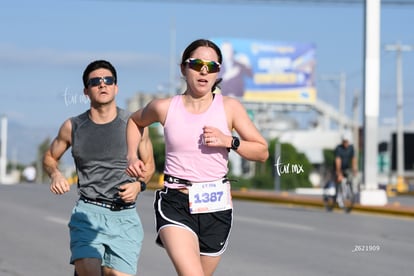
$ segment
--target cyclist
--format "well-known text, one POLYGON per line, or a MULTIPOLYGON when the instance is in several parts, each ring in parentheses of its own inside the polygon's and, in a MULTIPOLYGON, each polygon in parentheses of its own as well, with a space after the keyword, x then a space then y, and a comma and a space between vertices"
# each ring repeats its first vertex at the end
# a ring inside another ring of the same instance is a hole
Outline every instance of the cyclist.
POLYGON ((348 175, 351 169, 353 176, 356 176, 358 171, 357 166, 357 162, 353 145, 350 143, 352 142, 350 133, 346 133, 342 135, 342 142, 335 149, 334 153, 335 159, 334 158, 335 181, 337 185, 342 182, 344 177, 348 177, 348 175))

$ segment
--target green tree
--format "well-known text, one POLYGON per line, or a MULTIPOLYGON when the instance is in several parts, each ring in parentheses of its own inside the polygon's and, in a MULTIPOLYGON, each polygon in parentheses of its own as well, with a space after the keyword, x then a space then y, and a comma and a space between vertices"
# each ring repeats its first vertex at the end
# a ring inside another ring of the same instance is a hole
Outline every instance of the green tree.
POLYGON ((267 161, 263 163, 259 162, 255 162, 255 174, 250 181, 251 186, 252 188, 261 189, 274 189, 274 177, 273 168, 275 163, 274 158, 275 147, 276 139, 275 139, 271 141, 270 140, 268 149, 269 151, 269 157, 267 161))
POLYGON ((324 149, 323 151, 324 161, 324 165, 325 169, 329 171, 333 171, 334 169, 334 150, 330 149, 324 149))
POLYGON ((43 167, 43 157, 45 153, 48 149, 50 145, 51 141, 50 137, 48 137, 38 146, 38 150, 36 160, 36 171, 38 172, 36 177, 36 181, 42 183, 46 182, 48 179, 48 177, 46 173, 44 172, 43 167))
POLYGON ((156 174, 162 174, 164 170, 165 158, 165 144, 163 136, 159 134, 158 129, 159 125, 158 124, 154 124, 149 127, 149 132, 151 140, 153 145, 154 157, 156 169, 156 174))
POLYGON ((269 158, 265 164, 258 164, 259 167, 255 176, 252 180, 254 187, 261 189, 275 189, 275 177, 280 177, 280 190, 291 190, 300 187, 311 187, 311 184, 309 180, 309 174, 312 170, 312 165, 304 154, 297 151, 294 146, 288 143, 282 143, 280 146, 280 153, 275 157, 275 150, 276 146, 279 141, 278 139, 274 139, 269 142, 269 158))
POLYGON ((247 188, 273 190, 275 189, 275 177, 279 177, 277 163, 278 161, 283 164, 279 164, 280 182, 280 190, 289 190, 301 187, 311 187, 311 184, 309 180, 309 173, 311 172, 313 167, 307 158, 303 153, 299 153, 291 144, 283 143, 280 146, 280 151, 279 156, 275 156, 275 149, 280 140, 274 139, 269 142, 269 157, 267 161, 263 163, 257 162, 255 164, 255 175, 250 179, 238 179, 238 181, 232 183, 232 189, 247 188))

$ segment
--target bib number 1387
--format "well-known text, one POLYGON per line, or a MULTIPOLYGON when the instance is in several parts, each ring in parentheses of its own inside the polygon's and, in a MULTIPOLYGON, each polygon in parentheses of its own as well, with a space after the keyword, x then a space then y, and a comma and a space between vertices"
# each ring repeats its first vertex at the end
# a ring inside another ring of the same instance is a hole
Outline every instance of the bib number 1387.
POLYGON ((212 202, 216 202, 221 200, 224 193, 221 191, 217 192, 215 192, 207 193, 205 192, 201 194, 195 194, 194 197, 194 203, 198 204, 199 203, 205 203, 212 202))
POLYGON ((224 210, 231 209, 232 207, 232 203, 230 189, 230 182, 222 183, 222 180, 214 182, 202 183, 194 183, 189 189, 189 201, 190 211, 192 214, 199 213, 205 213, 224 210))

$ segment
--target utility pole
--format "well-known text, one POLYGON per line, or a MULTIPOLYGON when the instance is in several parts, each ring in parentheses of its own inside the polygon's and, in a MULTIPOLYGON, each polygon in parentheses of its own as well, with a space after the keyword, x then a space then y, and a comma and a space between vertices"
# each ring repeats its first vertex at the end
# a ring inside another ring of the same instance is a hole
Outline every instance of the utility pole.
MULTIPOLYGON (((280 136, 276 141, 275 147, 274 158, 275 162, 276 162, 275 166, 276 166, 278 165, 276 160, 280 160, 281 154, 281 147, 280 136)), ((279 192, 281 187, 281 183, 280 182, 281 178, 279 174, 278 176, 277 170, 278 172, 278 168, 276 167, 275 169, 274 188, 276 192, 279 192)))
POLYGON ((176 74, 177 67, 176 62, 176 52, 175 54, 176 48, 176 29, 175 16, 174 18, 173 16, 171 25, 170 44, 170 72, 169 89, 168 93, 169 92, 171 96, 175 95, 177 93, 176 88, 177 87, 175 78, 176 74))
POLYGON ((358 159, 358 165, 359 163, 359 114, 358 110, 359 104, 360 99, 359 98, 360 91, 356 88, 354 91, 354 96, 352 105, 353 121, 353 141, 355 153, 358 159))
POLYGON ((365 0, 364 9, 364 23, 365 27, 364 40, 364 131, 363 180, 364 188, 360 193, 360 205, 385 205, 387 202, 387 197, 385 191, 378 188, 378 182, 377 178, 378 170, 377 166, 378 156, 377 141, 378 125, 379 103, 380 65, 380 18, 381 4, 380 0, 365 0))
POLYGON ((340 92, 339 109, 341 114, 340 125, 340 131, 343 132, 344 130, 345 109, 346 82, 346 74, 343 72, 341 72, 339 76, 340 82, 340 92))
POLYGON ((343 72, 340 73, 335 75, 323 75, 321 76, 321 80, 332 81, 339 81, 339 108, 340 116, 338 124, 339 124, 339 128, 340 132, 343 132, 344 130, 345 109, 346 83, 346 74, 343 72))
POLYGON ((397 55, 396 62, 396 83, 397 105, 397 140, 396 144, 397 150, 397 189, 400 193, 407 190, 407 186, 404 179, 404 128, 403 105, 403 97, 402 64, 402 51, 413 51, 414 47, 407 45, 402 45, 399 41, 395 44, 390 44, 385 46, 385 50, 390 51, 395 51, 397 55))
POLYGON ((1 146, 0 155, 0 183, 1 183, 5 181, 7 164, 7 118, 4 114, 2 117, 1 115, 1 135, 0 142, 1 146))

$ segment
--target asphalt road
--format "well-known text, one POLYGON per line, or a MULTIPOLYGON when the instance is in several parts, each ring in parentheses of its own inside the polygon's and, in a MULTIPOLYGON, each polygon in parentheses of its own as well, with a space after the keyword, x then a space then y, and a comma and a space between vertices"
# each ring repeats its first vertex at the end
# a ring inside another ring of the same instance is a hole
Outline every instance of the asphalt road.
MULTIPOLYGON (((262 276, 271 275, 291 276, 350 275, 401 276, 412 275, 414 268, 412 258, 414 254, 414 219, 354 213, 348 214, 337 212, 327 213, 323 209, 295 207, 235 200, 235 218, 229 246, 215 275, 233 276, 252 275, 262 276)), ((19 184, 11 186, 0 185, 0 276, 52 276, 73 275, 73 267, 67 263, 70 255, 67 223, 74 203, 77 197, 74 190, 63 196, 52 195, 48 190, 48 185, 30 184, 19 184)), ((145 236, 144 245, 139 264, 139 275, 161 276, 176 274, 164 250, 154 244, 155 235, 152 205, 154 191, 146 191, 139 196, 138 211, 144 224, 145 236)))

